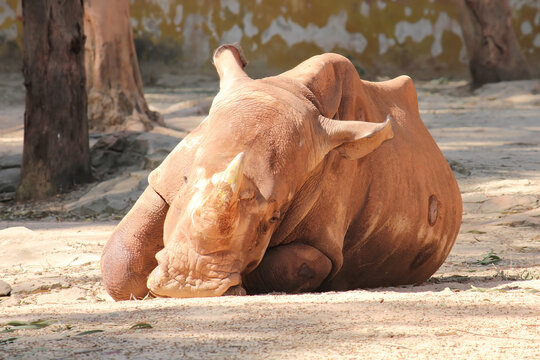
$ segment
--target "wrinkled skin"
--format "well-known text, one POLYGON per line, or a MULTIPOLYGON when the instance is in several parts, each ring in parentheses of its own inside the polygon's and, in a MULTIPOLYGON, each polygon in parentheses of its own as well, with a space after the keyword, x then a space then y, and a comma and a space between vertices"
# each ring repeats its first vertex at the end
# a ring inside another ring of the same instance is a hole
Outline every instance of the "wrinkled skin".
POLYGON ((246 63, 240 50, 229 44, 217 49, 213 59, 220 77, 220 89, 204 122, 184 139, 149 177, 149 187, 114 231, 104 250, 101 263, 104 285, 115 300, 143 297, 148 294, 171 297, 194 297, 279 291, 294 292, 346 289, 420 283, 430 277, 445 260, 456 238, 461 222, 461 197, 453 174, 419 116, 415 89, 410 78, 403 76, 386 82, 374 83, 361 80, 352 64, 344 57, 334 54, 315 56, 289 71, 275 77, 253 80, 242 71, 246 63))

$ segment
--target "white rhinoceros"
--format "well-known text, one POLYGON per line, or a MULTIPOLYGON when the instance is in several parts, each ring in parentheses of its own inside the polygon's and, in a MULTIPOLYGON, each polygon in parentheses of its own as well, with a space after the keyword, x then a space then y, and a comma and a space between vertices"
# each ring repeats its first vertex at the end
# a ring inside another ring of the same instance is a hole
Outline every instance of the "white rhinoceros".
POLYGON ((277 76, 253 80, 244 71, 245 61, 240 48, 226 44, 215 51, 214 62, 220 77, 220 89, 204 122, 184 139, 149 177, 149 186, 113 233, 105 248, 102 258, 103 281, 109 293, 117 300, 145 296, 149 291, 156 296, 179 297, 217 296, 234 293, 256 293, 276 291, 294 292, 349 289, 419 283, 430 277, 445 260, 457 236, 461 221, 462 207, 460 193, 452 172, 436 144, 420 119, 414 85, 409 77, 403 76, 384 82, 361 81, 352 63, 338 54, 325 54, 310 58, 293 69, 277 76))

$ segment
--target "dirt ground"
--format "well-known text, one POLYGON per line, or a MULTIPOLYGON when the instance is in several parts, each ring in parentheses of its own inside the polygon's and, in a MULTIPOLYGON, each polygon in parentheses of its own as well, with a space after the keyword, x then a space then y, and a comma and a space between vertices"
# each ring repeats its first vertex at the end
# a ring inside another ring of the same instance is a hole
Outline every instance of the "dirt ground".
MULTIPOLYGON (((105 292, 100 282, 99 261, 101 249, 117 221, 98 222, 18 221, 0 221, 0 279, 13 286, 12 296, 0 298, 0 359, 122 358, 264 359, 287 358, 452 359, 540 359, 540 85, 538 81, 518 82, 490 85, 471 93, 463 82, 448 82, 442 80, 417 84, 422 118, 456 173, 464 201, 463 225, 456 243, 446 262, 428 282, 419 286, 294 295, 277 294, 203 299, 151 299, 140 301, 114 302, 105 292)), ((10 94, 0 98, 0 156, 20 151, 22 144, 23 95, 15 77, 0 80, 0 92, 10 88, 10 94)), ((146 90, 151 104, 162 111, 179 101, 207 97, 213 87, 187 92, 173 88, 151 88, 146 90)), ((169 125, 189 130, 201 117, 167 117, 169 125)))

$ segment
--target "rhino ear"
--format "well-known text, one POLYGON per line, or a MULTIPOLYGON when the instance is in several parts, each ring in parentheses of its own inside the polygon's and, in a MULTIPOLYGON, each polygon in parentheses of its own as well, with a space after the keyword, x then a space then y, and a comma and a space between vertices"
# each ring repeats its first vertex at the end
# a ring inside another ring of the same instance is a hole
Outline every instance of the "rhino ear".
POLYGON ((244 72, 243 68, 248 65, 242 49, 238 43, 233 44, 226 44, 222 45, 216 49, 213 55, 213 62, 220 78, 220 89, 224 89, 230 86, 235 81, 240 78, 248 78, 247 74, 244 72))
POLYGON ((390 116, 387 116, 386 121, 382 123, 375 123, 360 121, 347 121, 330 119, 320 115, 319 118, 320 123, 326 135, 325 148, 326 153, 332 150, 338 151, 340 155, 348 159, 353 160, 358 159, 370 153, 379 147, 383 142, 392 138, 393 134, 390 116))

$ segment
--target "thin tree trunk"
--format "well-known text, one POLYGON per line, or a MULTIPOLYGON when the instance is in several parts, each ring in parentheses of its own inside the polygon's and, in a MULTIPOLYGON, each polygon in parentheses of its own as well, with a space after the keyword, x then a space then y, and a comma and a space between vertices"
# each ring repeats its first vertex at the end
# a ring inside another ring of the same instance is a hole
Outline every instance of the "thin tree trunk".
POLYGON ((17 190, 17 200, 43 199, 71 188, 74 184, 83 182, 90 179, 89 150, 87 119, 87 105, 85 85, 84 51, 83 10, 82 1, 30 0, 23 0, 23 72, 26 91, 26 109, 24 119, 24 142, 21 180, 17 190))
POLYGON ((530 79, 530 73, 525 59, 521 51, 512 27, 511 13, 508 0, 458 0, 460 12, 460 19, 463 35, 469 58, 469 66, 472 79, 474 85, 479 85, 491 82, 530 79))
POLYGON ((157 112, 150 111, 144 97, 141 78, 133 41, 132 29, 130 19, 130 0, 85 0, 85 32, 87 36, 86 47, 86 65, 88 100, 89 109, 88 113, 90 130, 98 132, 128 130, 150 130, 155 123, 164 124, 157 112))

